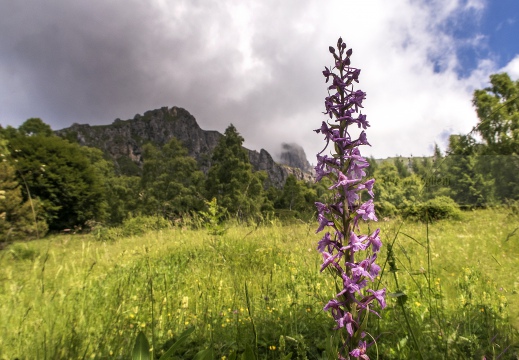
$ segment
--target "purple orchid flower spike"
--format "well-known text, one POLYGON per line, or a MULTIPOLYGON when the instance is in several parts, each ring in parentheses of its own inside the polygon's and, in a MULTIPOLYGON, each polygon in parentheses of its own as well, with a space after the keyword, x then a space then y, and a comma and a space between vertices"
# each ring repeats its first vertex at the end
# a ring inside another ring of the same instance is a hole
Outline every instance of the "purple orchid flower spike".
POLYGON ((360 146, 370 145, 365 131, 370 125, 365 114, 360 113, 367 93, 353 88, 353 84, 359 82, 360 69, 350 66, 352 51, 339 37, 336 47, 330 46, 329 51, 334 59, 335 67, 326 67, 322 73, 328 86, 329 93, 324 102, 325 108, 324 114, 329 117, 328 121, 322 121, 320 127, 314 132, 324 135, 325 145, 323 150, 317 154, 316 182, 326 178, 331 182, 327 190, 334 192, 329 203, 316 202, 319 225, 316 232, 325 230, 325 234, 320 240, 316 249, 322 254, 323 262, 320 270, 328 270, 342 286, 334 298, 327 303, 323 310, 330 310, 337 325, 335 329, 342 332, 343 343, 337 354, 339 359, 369 359, 367 352, 370 345, 363 341, 366 319, 369 312, 379 315, 373 308, 386 306, 385 298, 386 290, 370 289, 369 285, 377 280, 380 268, 376 263, 377 255, 382 245, 379 228, 367 235, 358 233, 361 221, 377 221, 374 202, 374 179, 364 179, 369 164, 359 151, 360 146), (359 137, 352 137, 349 131, 349 125, 361 130, 359 137))

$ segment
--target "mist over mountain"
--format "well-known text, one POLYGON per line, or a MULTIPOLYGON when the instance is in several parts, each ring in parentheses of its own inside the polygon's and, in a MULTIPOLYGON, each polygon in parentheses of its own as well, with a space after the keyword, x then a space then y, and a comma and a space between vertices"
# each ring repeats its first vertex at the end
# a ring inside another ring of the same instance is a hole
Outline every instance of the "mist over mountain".
POLYGON ((312 172, 312 167, 308 160, 303 147, 295 143, 281 143, 282 151, 280 155, 280 163, 287 165, 291 167, 297 168, 310 173, 312 172))

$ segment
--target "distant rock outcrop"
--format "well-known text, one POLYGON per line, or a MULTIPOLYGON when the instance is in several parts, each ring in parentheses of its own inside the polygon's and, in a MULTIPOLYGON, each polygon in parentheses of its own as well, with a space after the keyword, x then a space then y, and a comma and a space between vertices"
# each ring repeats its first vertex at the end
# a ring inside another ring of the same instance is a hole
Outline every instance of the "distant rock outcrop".
MULTIPOLYGON (((210 167, 211 153, 223 135, 216 131, 202 130, 197 123, 195 118, 185 109, 177 107, 162 107, 162 108, 145 112, 142 116, 138 114, 132 119, 128 120, 116 119, 111 125, 93 126, 86 124, 73 124, 71 127, 56 131, 57 135, 79 143, 81 145, 98 148, 120 165, 129 163, 140 168, 142 164, 142 146, 149 142, 161 147, 174 137, 181 141, 188 150, 188 154, 197 160, 203 172, 207 172, 210 167)), ((282 187, 289 174, 293 174, 299 179, 311 180, 311 173, 300 169, 295 169, 288 166, 277 164, 267 151, 263 149, 259 152, 247 149, 252 166, 255 171, 262 170, 266 171, 271 183, 277 187, 282 187)))
POLYGON ((282 151, 280 157, 280 162, 294 168, 297 168, 304 172, 312 173, 312 167, 308 161, 305 153, 303 148, 299 145, 294 143, 289 144, 284 142, 282 145, 282 151))

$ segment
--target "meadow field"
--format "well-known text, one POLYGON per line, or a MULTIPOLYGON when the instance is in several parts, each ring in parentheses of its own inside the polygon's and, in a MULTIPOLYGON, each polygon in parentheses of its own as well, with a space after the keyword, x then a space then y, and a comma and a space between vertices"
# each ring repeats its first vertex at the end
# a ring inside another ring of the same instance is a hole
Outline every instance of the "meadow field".
MULTIPOLYGON (((14 243, 0 253, 0 359, 129 359, 137 333, 144 331, 157 358, 188 328, 194 327, 194 331, 172 358, 191 359, 201 350, 210 349, 214 359, 231 359, 251 348, 256 359, 321 359, 333 334, 334 320, 321 308, 335 294, 335 285, 329 274, 318 272, 322 260, 315 247, 320 236, 315 234, 316 222, 285 224, 274 221, 260 226, 228 225, 227 231, 221 235, 212 235, 206 230, 183 226, 102 242, 93 235, 58 235, 35 241, 14 243)), ((519 274, 519 215, 507 208, 463 212, 461 220, 445 220, 427 224, 396 219, 369 224, 380 227, 383 245, 378 262, 383 268, 375 288, 387 287, 388 307, 380 313, 382 318, 370 317, 369 336, 376 338, 376 344, 370 347, 370 357, 384 359, 517 359, 519 352, 519 274)))

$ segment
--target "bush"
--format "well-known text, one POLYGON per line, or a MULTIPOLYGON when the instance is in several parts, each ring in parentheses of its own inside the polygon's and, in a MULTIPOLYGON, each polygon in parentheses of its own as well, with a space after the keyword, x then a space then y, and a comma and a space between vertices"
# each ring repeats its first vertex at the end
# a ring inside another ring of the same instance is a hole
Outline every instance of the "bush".
POLYGON ((130 218, 124 221, 122 225, 123 235, 126 236, 140 235, 150 231, 156 231, 172 227, 171 226, 170 221, 160 216, 138 216, 136 217, 130 218))
POLYGON ((505 202, 506 209, 507 208, 510 212, 511 214, 518 215, 519 213, 519 200, 509 200, 505 202))
POLYGON ((387 216, 389 217, 397 215, 399 212, 396 206, 385 200, 381 200, 376 203, 375 206, 377 216, 387 216))
POLYGON ((13 259, 18 260, 29 260, 33 261, 40 255, 38 250, 34 249, 23 243, 16 243, 12 245, 11 245, 8 250, 13 259))
POLYGON ((120 238, 124 237, 123 231, 121 227, 97 227, 96 229, 92 231, 92 233, 97 240, 106 241, 115 241, 119 239, 120 238))
POLYGON ((97 228, 92 232, 97 239, 103 241, 116 241, 118 238, 139 235, 152 231, 156 231, 172 227, 170 221, 160 216, 138 216, 132 218, 126 219, 120 227, 115 227, 111 228, 101 227, 97 228))
POLYGON ((461 215, 461 212, 457 203, 449 197, 445 196, 439 196, 423 203, 413 204, 407 207, 404 212, 404 216, 411 219, 425 222, 426 221, 434 221, 444 219, 459 219, 461 215))

